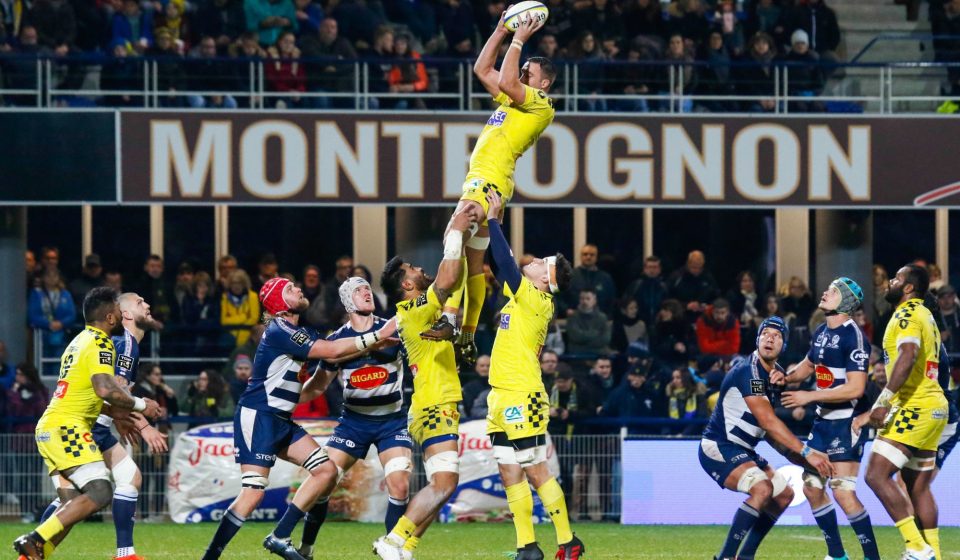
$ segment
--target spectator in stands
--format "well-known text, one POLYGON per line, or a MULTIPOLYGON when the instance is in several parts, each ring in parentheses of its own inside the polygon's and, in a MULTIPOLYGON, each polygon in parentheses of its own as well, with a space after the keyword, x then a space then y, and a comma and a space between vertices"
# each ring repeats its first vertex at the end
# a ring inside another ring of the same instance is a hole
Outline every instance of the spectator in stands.
POLYGON ((161 106, 168 107, 180 107, 186 101, 176 93, 183 90, 186 78, 183 62, 183 57, 171 32, 166 28, 159 28, 154 31, 155 43, 145 51, 145 55, 154 58, 156 71, 157 89, 161 94, 159 98, 161 106))
POLYGON ((870 410, 885 387, 887 383, 886 367, 883 359, 879 357, 871 360, 871 369, 868 381, 866 385, 863 397, 859 399, 854 413, 855 415, 870 410))
MULTIPOLYGON (((361 58, 369 59, 369 91, 375 93, 385 93, 389 91, 388 75, 392 67, 392 60, 394 48, 395 37, 393 29, 388 25, 382 25, 376 29, 375 37, 371 47, 360 52, 361 58)), ((379 98, 370 99, 371 108, 379 108, 381 103, 379 98)))
MULTIPOLYGON (((619 93, 628 96, 651 95, 657 87, 660 76, 659 68, 645 63, 658 59, 652 54, 653 48, 641 38, 636 38, 629 43, 625 58, 621 59, 625 63, 614 66, 608 69, 611 75, 611 93, 619 93)), ((650 108, 649 100, 644 98, 627 97, 615 99, 611 102, 615 109, 624 112, 648 112, 650 108)))
MULTIPOLYGON (((304 58, 313 58, 336 59, 336 64, 328 60, 321 62, 306 62, 309 92, 351 92, 354 88, 354 72, 353 65, 347 62, 357 60, 357 54, 351 43, 339 35, 337 21, 331 17, 327 17, 320 24, 318 32, 314 34, 306 34, 301 37, 301 50, 304 58)), ((345 107, 353 102, 352 98, 338 98, 316 97, 309 102, 316 108, 323 109, 334 107, 345 107)))
POLYGON ((107 270, 104 276, 104 281, 106 286, 110 287, 120 293, 126 291, 124 288, 122 275, 119 271, 113 270, 107 270))
POLYGON ((238 267, 238 262, 235 256, 227 254, 219 258, 217 262, 217 278, 215 294, 219 296, 229 289, 230 278, 232 274, 238 267))
POLYGON ((197 355, 206 356, 218 353, 223 349, 219 343, 220 333, 220 317, 219 300, 214 294, 213 282, 209 274, 204 271, 200 271, 193 276, 192 292, 185 296, 183 302, 183 323, 191 328, 193 336, 195 340, 194 351, 197 355))
POLYGON ((337 259, 335 273, 326 283, 324 289, 324 293, 326 300, 326 308, 331 325, 338 325, 342 324, 345 316, 345 312, 339 296, 339 287, 350 275, 354 267, 354 263, 353 258, 347 255, 343 255, 337 259))
POLYGON ((252 288, 255 292, 259 292, 260 288, 267 282, 272 279, 278 277, 279 273, 279 265, 276 257, 274 253, 264 253, 258 261, 258 272, 252 283, 252 288))
POLYGON ((69 286, 69 290, 79 313, 82 311, 80 307, 85 296, 92 289, 103 285, 104 281, 103 276, 103 269, 99 255, 95 254, 88 254, 84 260, 84 265, 81 272, 81 276, 70 282, 69 286))
POLYGON ((783 10, 780 4, 779 0, 757 0, 753 2, 754 8, 748 12, 747 17, 746 33, 750 36, 759 31, 765 32, 780 42, 785 32, 783 25, 783 10))
MULTIPOLYGON (((439 25, 447 42, 447 55, 455 57, 473 57, 475 53, 476 24, 473 13, 474 9, 472 3, 468 0, 448 0, 437 3, 437 17, 439 25)), ((544 41, 542 35, 540 41, 544 41)))
MULTIPOLYGON (((566 345, 563 337, 563 333, 560 328, 559 323, 555 317, 549 322, 547 333, 544 344, 544 349, 551 350, 561 356, 566 350, 566 345)), ((495 331, 498 326, 494 324, 490 329, 491 332, 495 331)))
POLYGON ((875 334, 873 325, 868 318, 864 309, 861 307, 851 313, 851 318, 861 329, 867 337, 867 340, 872 340, 875 334))
POLYGON ((287 32, 296 32, 299 28, 296 15, 296 10, 293 0, 244 0, 244 11, 247 31, 258 33, 259 44, 265 48, 276 45, 282 33, 287 32))
POLYGON ((170 291, 164 278, 164 261, 159 255, 151 254, 146 260, 144 266, 144 273, 136 291, 140 294, 151 307, 151 314, 154 319, 162 323, 170 319, 171 311, 170 291))
POLYGON ((142 10, 138 0, 123 0, 123 8, 121 12, 114 13, 112 20, 112 36, 111 45, 124 44, 138 53, 143 53, 154 44, 154 31, 153 10, 142 10))
POLYGON ((809 49, 808 36, 804 30, 798 28, 791 36, 791 49, 783 59, 787 64, 786 70, 788 77, 788 92, 790 96, 798 96, 812 99, 796 100, 790 101, 790 112, 823 112, 823 104, 813 98, 821 94, 824 84, 824 78, 818 55, 809 49))
MULTIPOLYGON (((389 92, 394 93, 409 93, 413 94, 426 92, 429 86, 429 80, 425 66, 422 62, 420 54, 410 48, 411 37, 406 34, 399 34, 394 41, 394 57, 404 61, 393 64, 388 74, 389 92)), ((421 97, 414 96, 409 98, 395 99, 393 108, 400 109, 426 109, 426 105, 421 97)))
POLYGON ((676 367, 686 363, 694 354, 696 338, 692 327, 684 318, 684 311, 680 301, 673 299, 667 299, 662 302, 651 332, 651 350, 654 357, 659 361, 671 367, 676 367))
POLYGON ((780 304, 781 310, 784 315, 794 315, 796 325, 807 325, 816 306, 816 305, 805 282, 798 277, 794 276, 789 279, 787 294, 782 299, 780 304))
POLYGON ((161 29, 166 30, 169 34, 173 42, 178 53, 182 54, 184 45, 186 20, 183 15, 186 8, 184 4, 183 0, 168 0, 167 2, 157 14, 154 33, 161 29))
POLYGON ((294 0, 296 18, 298 25, 297 39, 299 41, 302 36, 314 35, 318 32, 321 22, 325 19, 325 14, 321 5, 310 0, 294 0))
POLYGON ((359 47, 360 42, 367 45, 375 43, 375 34, 386 22, 382 7, 379 3, 369 2, 365 0, 341 0, 336 6, 332 14, 340 24, 340 34, 359 47), (380 8, 379 11, 373 9, 372 5, 380 8))
POLYGON ((330 329, 325 307, 324 287, 321 282, 320 269, 314 265, 308 265, 304 268, 302 287, 303 293, 310 303, 309 308, 301 314, 301 318, 305 324, 315 328, 322 332, 330 329))
POLYGON ((241 354, 236 356, 233 362, 233 375, 230 380, 229 385, 230 394, 234 402, 239 402, 240 397, 246 389, 252 374, 253 363, 249 355, 241 354))
MULTIPOLYGON (((0 69, 3 75, 3 83, 7 89, 37 89, 37 64, 33 57, 50 53, 49 49, 38 44, 38 36, 36 28, 30 25, 23 25, 20 31, 19 40, 11 54, 18 55, 0 59, 0 69)), ((21 95, 5 95, 3 99, 8 105, 19 106, 37 106, 36 95, 25 94, 21 95)), ((27 287, 33 287, 31 282, 27 287)))
POLYGON ((234 404, 227 387, 219 373, 211 368, 200 372, 194 380, 188 382, 183 393, 180 398, 182 414, 196 418, 188 424, 190 428, 218 421, 218 419, 232 416, 234 412, 234 404))
MULTIPOLYGON (((112 56, 102 67, 100 80, 101 88, 106 92, 117 91, 128 92, 142 90, 143 84, 144 66, 132 52, 132 48, 124 39, 117 39, 111 42, 110 49, 112 56)), ((103 104, 109 107, 130 107, 143 106, 143 97, 128 93, 121 93, 114 95, 104 95, 103 104)))
POLYGON ((237 346, 243 345, 249 337, 249 328, 258 323, 260 316, 260 306, 257 294, 252 291, 249 277, 246 272, 241 269, 237 269, 231 273, 229 288, 222 296, 220 304, 220 323, 234 338, 237 346))
MULTIPOLYGON (((617 388, 612 391, 601 407, 600 414, 605 417, 621 418, 650 417, 662 416, 664 398, 647 383, 649 372, 649 366, 639 365, 628 370, 625 383, 621 383, 617 388)), ((640 429, 637 433, 651 433, 647 430, 640 429)))
POLYGON ((478 357, 477 361, 474 368, 475 377, 463 385, 462 390, 463 399, 462 406, 466 417, 471 418, 485 418, 487 414, 487 404, 486 400, 491 388, 489 382, 490 356, 485 354, 478 357))
POLYGON ((136 383, 131 389, 132 394, 137 397, 153 399, 161 406, 161 416, 150 423, 163 433, 171 432, 170 417, 178 415, 179 409, 176 391, 164 381, 162 369, 157 363, 142 363, 137 373, 136 383))
POLYGON ((570 370, 560 371, 553 387, 549 392, 549 416, 548 431, 552 437, 560 464, 562 486, 566 495, 572 495, 570 510, 573 516, 578 515, 582 498, 582 492, 573 493, 574 483, 574 474, 580 457, 573 453, 573 435, 588 432, 579 422, 595 415, 596 404, 593 400, 589 390, 579 386, 570 370))
POLYGON ((233 40, 240 36, 246 28, 243 0, 200 0, 197 4, 197 11, 191 22, 194 29, 194 35, 199 38, 208 37, 214 38, 218 50, 221 51, 227 48, 233 40))
POLYGON ((624 297, 635 300, 638 304, 638 316, 647 326, 652 326, 659 311, 661 303, 666 295, 666 288, 662 275, 662 264, 660 258, 654 255, 645 257, 643 264, 643 271, 641 277, 630 284, 624 292, 624 297))
MULTIPOLYGON (((294 32, 283 32, 279 36, 275 45, 267 48, 267 56, 270 60, 265 64, 265 70, 267 89, 272 92, 285 93, 286 95, 270 98, 268 105, 280 109, 301 107, 303 99, 299 94, 306 92, 306 75, 304 65, 299 59, 301 54, 296 46, 294 32)), ((261 279, 262 273, 257 278, 257 284, 261 285, 266 281, 261 279)), ((265 266, 261 258, 261 269, 265 266)))
POLYGON ((598 258, 598 247, 593 244, 585 244, 580 251, 580 265, 575 268, 569 287, 564 294, 564 302, 567 316, 573 315, 580 300, 581 290, 589 290, 596 294, 597 306, 601 311, 609 316, 613 314, 616 297, 616 288, 612 277, 609 273, 598 268, 597 264, 598 258))
MULTIPOLYGON (((67 329, 73 325, 77 318, 75 305, 70 294, 66 289, 61 275, 55 270, 47 270, 41 278, 41 286, 33 289, 28 302, 28 321, 30 328, 42 330, 43 358, 59 358, 65 349, 67 342, 67 329)), ((50 362, 44 366, 44 374, 55 374, 59 369, 59 364, 50 362)))
POLYGON ((26 286, 28 290, 32 289, 35 285, 34 279, 36 278, 36 274, 38 269, 38 265, 35 253, 29 250, 25 250, 25 264, 26 286))
MULTIPOLYGON (((669 37, 662 61, 670 63, 669 67, 665 66, 660 69, 667 73, 672 66, 674 75, 673 94, 679 96, 684 92, 694 92, 696 88, 696 69, 694 65, 694 60, 683 37, 680 33, 673 33, 669 37)), ((692 100, 684 99, 682 105, 677 108, 681 112, 690 112, 692 108, 692 100)), ((670 83, 668 79, 662 81, 662 93, 669 94, 670 83)), ((663 108, 669 109, 669 106, 663 108)))
POLYGON ((568 49, 568 60, 579 65, 577 87, 579 96, 583 97, 579 100, 579 111, 607 111, 607 106, 606 98, 598 97, 604 93, 605 77, 605 67, 602 63, 606 60, 606 56, 592 32, 588 31, 581 31, 568 49))
MULTIPOLYGON (((15 381, 12 387, 6 391, 7 411, 10 417, 17 418, 11 425, 11 432, 18 434, 34 434, 38 418, 43 414, 49 402, 49 395, 36 370, 30 363, 17 364, 15 381)), ((45 505, 41 490, 40 477, 35 475, 42 468, 41 463, 35 453, 36 448, 32 437, 21 436, 13 438, 6 450, 19 455, 18 468, 6 474, 10 476, 12 488, 19 502, 22 519, 32 522, 45 505)))
MULTIPOLYGON (((243 32, 237 41, 229 46, 228 51, 231 57, 242 59, 237 63, 231 65, 235 72, 235 79, 239 91, 249 91, 259 89, 259 81, 255 74, 251 72, 251 64, 255 64, 266 57, 266 51, 260 47, 257 34, 253 32, 243 32)), ((238 105, 245 108, 256 106, 260 99, 259 96, 253 97, 237 97, 238 105)), ((223 278, 222 274, 218 277, 223 278)))
POLYGON ((235 66, 224 62, 218 59, 217 43, 215 37, 207 35, 202 37, 198 46, 186 65, 190 81, 188 90, 202 92, 202 94, 192 94, 187 97, 188 105, 193 108, 211 108, 236 109, 238 105, 236 100, 232 95, 216 92, 226 92, 240 89, 240 85, 235 78, 236 74, 235 66))
POLYGON ((629 344, 639 341, 646 344, 648 340, 647 326, 643 320, 639 318, 639 307, 635 299, 627 299, 614 314, 612 331, 611 348, 619 352, 624 352, 629 344))
POLYGON ((555 351, 548 349, 543 349, 540 356, 541 377, 545 387, 546 391, 550 391, 555 383, 558 372, 559 360, 559 356, 555 351))
POLYGON ((773 63, 776 53, 773 39, 767 34, 759 31, 749 41, 746 53, 742 59, 743 64, 735 68, 735 78, 736 94, 743 96, 751 96, 757 98, 742 102, 742 107, 746 110, 752 112, 773 112, 776 108, 776 102, 774 98, 776 93, 775 70, 773 63))
POLYGON ((942 340, 950 354, 960 353, 960 311, 955 290, 952 285, 946 284, 940 288, 937 294, 938 310, 939 312, 938 323, 944 325, 944 330, 941 331, 942 340))
MULTIPOLYGON (((695 380, 689 368, 682 367, 673 370, 670 383, 666 387, 667 406, 669 417, 676 420, 691 420, 708 417, 705 402, 706 386, 702 383, 695 380)), ((675 432, 685 435, 697 435, 702 431, 703 426, 696 424, 690 424, 675 432)))
POLYGON ((935 263, 928 263, 927 268, 930 280, 929 290, 935 295, 937 294, 939 289, 946 283, 943 277, 941 268, 935 263))
POLYGON ((56 56, 62 57, 74 53, 77 28, 76 16, 72 4, 66 0, 35 0, 27 16, 29 23, 36 29, 39 45, 47 48, 56 56))
POLYGON ((262 322, 259 322, 248 330, 248 337, 246 341, 232 350, 225 365, 221 370, 221 374, 224 379, 230 378, 234 373, 234 363, 239 356, 244 355, 250 357, 254 357, 266 327, 262 322))
POLYGON ((178 323, 184 323, 184 308, 186 297, 194 292, 194 285, 195 271, 194 266, 185 260, 178 265, 177 272, 172 292, 171 313, 171 320, 178 323))
POLYGON ((597 296, 595 291, 589 288, 584 288, 580 291, 579 306, 567 319, 567 352, 577 354, 597 354, 606 353, 610 344, 612 332, 606 315, 597 307, 597 296))
POLYGON ((705 355, 713 355, 727 357, 735 355, 739 352, 740 344, 740 324, 736 317, 731 313, 729 301, 719 298, 708 307, 695 324, 698 346, 701 353, 705 355))
POLYGON ((677 0, 669 5, 666 11, 668 16, 667 25, 669 35, 679 34, 688 42, 691 49, 697 48, 707 37, 709 30, 709 24, 705 15, 705 7, 702 0, 677 0))
POLYGON ((717 10, 714 16, 714 29, 720 32, 723 38, 724 45, 733 56, 738 57, 743 53, 745 43, 743 26, 737 17, 733 0, 721 0, 717 5, 717 10))
MULTIPOLYGON (((697 94, 715 96, 729 96, 734 94, 734 88, 731 78, 731 56, 724 42, 723 34, 718 30, 712 30, 699 52, 698 60, 708 64, 698 67, 697 94)), ((721 112, 734 111, 736 107, 736 102, 719 99, 711 99, 698 102, 698 105, 712 112, 721 112)))
POLYGON ((670 277, 667 282, 668 297, 680 301, 685 309, 685 317, 691 324, 695 322, 706 306, 708 302, 713 301, 719 294, 719 289, 711 273, 705 269, 705 254, 697 249, 689 253, 684 267, 675 271, 670 277))
POLYGON ((597 358, 592 367, 587 378, 589 382, 588 387, 592 393, 598 407, 602 404, 617 386, 620 382, 614 374, 612 360, 606 356, 602 356, 597 358))
POLYGON ((10 389, 14 385, 16 374, 16 369, 11 361, 9 361, 9 355, 7 346, 5 342, 0 339, 0 392, 10 389))
POLYGON ((589 31, 601 42, 611 39, 619 39, 624 36, 625 28, 620 7, 614 0, 593 0, 574 3, 571 15, 574 30, 578 32, 589 31))
MULTIPOLYGON (((550 12, 550 17, 540 32, 554 36, 560 45, 568 45, 574 38, 575 34, 571 14, 571 5, 563 0, 548 0, 546 3, 550 12)), ((489 36, 492 32, 506 6, 505 2, 501 1, 492 1, 487 4, 486 15, 482 22, 478 18, 478 25, 481 36, 489 36)))
POLYGON ((756 329, 760 321, 760 312, 758 308, 762 306, 758 299, 754 275, 749 271, 743 271, 738 274, 735 284, 737 288, 730 291, 726 298, 730 303, 732 315, 739 320, 740 328, 740 347, 738 353, 744 355, 751 353, 755 348, 756 329))
POLYGON ((809 46, 822 60, 834 62, 838 60, 836 52, 840 44, 841 36, 836 14, 823 0, 807 0, 797 4, 785 17, 786 22, 785 28, 789 30, 803 29, 808 35, 810 40, 809 46))
POLYGON ((663 46, 663 39, 666 34, 666 25, 664 21, 659 0, 632 0, 625 9, 623 14, 625 37, 641 40, 661 51, 663 46))

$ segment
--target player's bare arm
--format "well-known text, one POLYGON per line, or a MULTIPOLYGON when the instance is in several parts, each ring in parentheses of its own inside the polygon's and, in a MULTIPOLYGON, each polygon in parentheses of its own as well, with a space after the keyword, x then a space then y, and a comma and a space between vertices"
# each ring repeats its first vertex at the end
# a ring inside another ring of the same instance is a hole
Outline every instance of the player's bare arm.
MULTIPOLYGON (((437 275, 433 284, 433 289, 442 305, 463 280, 464 269, 461 258, 445 258, 440 263, 437 275)), ((470 226, 472 219, 468 213, 460 212, 453 215, 447 235, 459 235, 461 240, 458 249, 462 246, 462 235, 470 226)), ((445 255, 446 253, 446 240, 445 242, 445 255)))
POLYGON ((514 103, 520 104, 524 102, 526 97, 524 86, 520 80, 520 68, 519 64, 522 46, 531 36, 545 24, 545 20, 539 20, 531 15, 521 21, 502 63, 498 85, 500 91, 507 94, 514 103))
POLYGON ((301 390, 299 402, 302 403, 311 401, 323 394, 337 374, 337 371, 318 369, 314 375, 304 384, 301 390))
POLYGON ((142 414, 135 412, 131 412, 130 417, 140 437, 147 446, 150 451, 155 454, 166 452, 168 449, 167 434, 162 433, 155 427, 150 425, 148 421, 142 414))
POLYGON ((779 371, 771 372, 770 377, 771 384, 782 385, 802 382, 815 372, 815 366, 806 356, 800 363, 795 365, 785 374, 779 371))
POLYGON ((505 12, 502 12, 500 20, 493 33, 488 39, 480 53, 474 65, 474 73, 487 91, 493 97, 499 96, 500 91, 498 85, 500 78, 500 72, 496 70, 495 65, 500 46, 503 40, 509 33, 503 25, 505 12))
POLYGON ((318 340, 312 345, 308 354, 308 359, 334 359, 344 357, 354 353, 369 350, 374 350, 395 345, 400 341, 391 337, 396 331, 396 319, 391 319, 380 329, 372 333, 368 333, 358 337, 347 338, 330 341, 326 340, 318 340))
POLYGON ((160 408, 156 401, 149 399, 144 399, 131 396, 117 381, 113 374, 100 373, 91 376, 91 383, 98 397, 104 400, 114 408, 139 411, 147 418, 157 418, 160 414, 160 408))
POLYGON ((829 403, 840 403, 860 398, 865 390, 867 377, 865 372, 847 372, 847 379, 845 384, 828 389, 816 391, 788 391, 783 393, 781 400, 782 404, 788 408, 802 407, 814 402, 829 403))
POLYGON ((890 400, 899 390, 907 379, 919 353, 919 346, 914 343, 907 342, 900 345, 897 359, 893 366, 889 375, 887 385, 881 393, 870 413, 869 424, 876 428, 881 428, 884 424, 890 409, 890 400))
POLYGON ((755 396, 747 396, 744 400, 751 412, 757 420, 761 428, 765 430, 770 438, 777 444, 790 452, 803 456, 808 463, 822 476, 832 477, 834 473, 834 468, 825 454, 819 452, 806 447, 797 437, 792 434, 785 424, 776 417, 773 407, 766 398, 755 396))

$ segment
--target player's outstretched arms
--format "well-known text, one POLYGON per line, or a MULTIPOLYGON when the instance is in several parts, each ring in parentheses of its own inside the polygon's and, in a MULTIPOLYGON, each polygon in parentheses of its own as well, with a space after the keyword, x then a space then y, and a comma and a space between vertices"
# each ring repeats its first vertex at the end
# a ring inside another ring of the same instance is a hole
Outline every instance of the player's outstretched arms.
POLYGON ((538 30, 545 24, 545 20, 538 20, 530 14, 528 17, 521 21, 502 63, 498 85, 499 90, 508 95, 515 104, 523 104, 526 99, 526 92, 519 78, 520 69, 519 62, 523 44, 538 30))
POLYGON ((518 290, 522 279, 521 272, 515 260, 512 252, 499 224, 498 218, 502 205, 502 200, 496 192, 492 191, 487 193, 486 198, 489 204, 488 217, 487 215, 491 242, 491 252, 498 268, 497 277, 500 282, 509 285, 514 294, 518 290))
POLYGON ((757 420, 761 428, 765 430, 772 440, 790 452, 801 455, 821 476, 831 477, 834 473, 834 469, 827 456, 806 446, 794 435, 790 431, 784 423, 777 418, 773 408, 768 399, 758 396, 747 396, 744 400, 751 412, 757 420))
POLYGON ((505 10, 501 15, 500 20, 493 33, 488 39, 480 53, 474 65, 474 73, 484 87, 493 98, 497 97, 500 92, 498 85, 500 74, 494 67, 502 41, 509 33, 503 25, 505 14, 505 10))
POLYGON ((782 394, 781 404, 788 408, 802 407, 814 402, 825 403, 841 403, 861 398, 866 388, 866 372, 858 372, 848 371, 846 382, 842 385, 832 388, 814 391, 787 391, 782 394))
POLYGON ((458 212, 453 215, 449 229, 444 240, 443 258, 432 286, 433 291, 442 305, 452 292, 456 290, 464 280, 464 274, 462 257, 463 235, 472 224, 471 214, 464 212, 458 212))
POLYGON ((131 396, 117 381, 114 374, 101 373, 92 375, 91 380, 94 390, 98 397, 104 400, 113 407, 118 409, 131 410, 142 413, 147 418, 157 418, 160 414, 160 407, 155 400, 131 396))
POLYGON ((338 372, 318 368, 314 374, 303 386, 300 394, 299 403, 312 401, 325 392, 331 382, 336 376, 338 372))
POLYGON ((396 319, 391 319, 379 330, 356 337, 339 339, 331 341, 325 340, 318 340, 313 343, 308 354, 308 359, 334 359, 344 357, 354 353, 378 349, 396 345, 400 340, 391 337, 396 333, 396 319))

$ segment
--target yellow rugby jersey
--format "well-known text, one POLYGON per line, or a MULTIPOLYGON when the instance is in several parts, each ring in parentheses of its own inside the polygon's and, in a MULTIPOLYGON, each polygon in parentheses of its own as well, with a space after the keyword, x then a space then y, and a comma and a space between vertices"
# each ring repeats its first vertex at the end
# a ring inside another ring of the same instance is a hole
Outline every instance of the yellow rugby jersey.
POLYGON ((411 409, 420 409, 439 404, 459 402, 463 399, 452 342, 446 341, 429 341, 420 338, 420 333, 429 329, 441 314, 442 306, 432 286, 414 300, 399 302, 396 306, 397 332, 402 343, 407 363, 413 376, 414 388, 411 405, 411 409))
POLYGON ((903 407, 914 407, 926 409, 944 408, 948 405, 938 380, 941 340, 934 318, 921 299, 911 299, 898 306, 888 324, 883 339, 884 360, 887 366, 888 375, 892 373, 892 369, 898 358, 900 345, 906 343, 913 343, 919 346, 918 356, 906 380, 892 400, 892 405, 903 407))
POLYGON ((511 391, 532 392, 544 390, 539 361, 539 353, 545 341, 549 324, 554 314, 554 306, 553 295, 538 290, 532 282, 523 276, 516 293, 513 293, 508 284, 504 286, 504 293, 509 299, 501 311, 500 321, 492 352, 489 379, 491 387, 511 391))
POLYGON ((100 413, 103 401, 96 393, 92 384, 92 376, 99 374, 114 375, 115 349, 110 337, 104 331, 88 325, 71 342, 62 356, 60 373, 56 389, 47 408, 39 421, 39 425, 59 423, 65 420, 71 420, 92 425, 100 413))
POLYGON ((489 118, 479 137, 471 156, 467 180, 482 179, 497 186, 502 196, 508 200, 513 197, 514 189, 513 175, 516 161, 529 147, 533 145, 547 126, 552 122, 555 113, 552 101, 544 91, 524 85, 525 99, 522 104, 517 104, 505 93, 501 92, 493 101, 501 104, 489 118))

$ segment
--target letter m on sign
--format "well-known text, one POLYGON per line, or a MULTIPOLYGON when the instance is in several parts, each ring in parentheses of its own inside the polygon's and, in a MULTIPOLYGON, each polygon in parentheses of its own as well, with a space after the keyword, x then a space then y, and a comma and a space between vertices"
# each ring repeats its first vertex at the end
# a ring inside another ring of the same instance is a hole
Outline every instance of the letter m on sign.
POLYGON ((217 198, 229 198, 231 194, 231 124, 226 121, 202 122, 195 138, 187 139, 181 121, 155 120, 150 122, 150 196, 156 198, 170 198, 175 196, 174 180, 179 188, 178 198, 204 198, 205 187, 209 181, 211 188, 210 196, 217 198))

